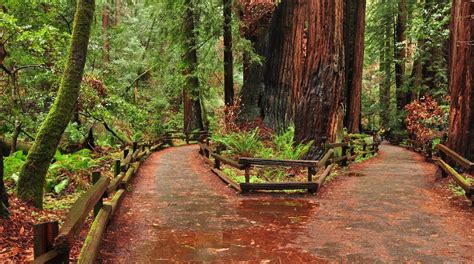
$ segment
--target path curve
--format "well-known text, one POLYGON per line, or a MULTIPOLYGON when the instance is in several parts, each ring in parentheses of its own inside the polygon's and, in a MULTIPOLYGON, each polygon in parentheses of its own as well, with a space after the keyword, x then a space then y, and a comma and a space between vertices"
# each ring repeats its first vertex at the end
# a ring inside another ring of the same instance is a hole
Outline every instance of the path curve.
POLYGON ((106 263, 157 263, 210 262, 229 263, 246 261, 252 263, 316 263, 337 261, 348 262, 358 261, 365 262, 381 261, 474 262, 473 211, 454 209, 433 187, 434 166, 422 162, 421 157, 415 153, 396 147, 382 144, 380 156, 368 162, 351 166, 351 170, 362 173, 362 177, 342 177, 328 185, 319 197, 307 195, 236 195, 232 190, 227 188, 211 173, 197 153, 198 148, 194 146, 170 148, 152 155, 141 168, 109 228, 103 242, 100 259, 106 263))

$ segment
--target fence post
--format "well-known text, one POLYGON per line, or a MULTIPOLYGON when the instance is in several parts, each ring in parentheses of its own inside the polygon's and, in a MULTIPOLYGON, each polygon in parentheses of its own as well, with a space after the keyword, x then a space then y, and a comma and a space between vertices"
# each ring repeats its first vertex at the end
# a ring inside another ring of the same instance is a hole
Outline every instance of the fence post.
POLYGON ((133 142, 132 149, 133 147, 133 154, 138 148, 138 142, 133 142))
POLYGON ((348 157, 347 153, 348 147, 347 145, 343 146, 342 147, 342 155, 345 156, 345 159, 342 160, 341 165, 345 167, 348 165, 348 157))
MULTIPOLYGON (((105 195, 104 193, 101 198, 96 204, 94 207, 94 218, 96 217, 103 205, 103 199, 105 195)), ((93 171, 92 174, 92 181, 94 185, 98 180, 99 180, 101 175, 100 171, 93 171)))
POLYGON ((125 148, 123 152, 124 155, 123 156, 124 160, 128 155, 129 153, 129 149, 127 148, 125 148))
MULTIPOLYGON (((220 169, 221 165, 221 161, 217 158, 215 158, 215 167, 216 169, 220 169)), ((220 155, 221 153, 222 146, 219 143, 216 148, 216 154, 220 155)))
POLYGON ((362 157, 365 158, 366 157, 367 145, 367 144, 364 140, 363 147, 363 153, 362 157))
POLYGON ((433 156, 432 150, 433 144, 430 140, 427 145, 427 155, 430 160, 432 160, 432 154, 433 156))
POLYGON ((250 166, 249 166, 245 168, 245 182, 248 183, 250 182, 250 166))
POLYGON ((313 175, 315 174, 315 169, 312 167, 308 167, 308 182, 312 182, 313 175))
POLYGON ((33 225, 34 245, 34 257, 35 259, 49 251, 53 249, 53 244, 55 239, 58 234, 59 227, 57 221, 53 222, 49 222, 37 224, 33 225))
POLYGON ((121 167, 121 163, 120 159, 116 159, 114 162, 114 175, 115 177, 120 174, 121 170, 120 165, 121 167))

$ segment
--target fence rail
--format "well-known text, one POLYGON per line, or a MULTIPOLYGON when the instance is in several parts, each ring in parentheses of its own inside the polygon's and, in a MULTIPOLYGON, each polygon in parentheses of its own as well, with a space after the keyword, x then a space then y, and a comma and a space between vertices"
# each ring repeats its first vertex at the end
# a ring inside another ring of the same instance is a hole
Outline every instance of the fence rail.
POLYGON ((240 192, 246 192, 256 190, 282 190, 305 189, 314 194, 322 185, 335 166, 334 162, 346 166, 359 155, 365 157, 370 153, 377 153, 379 143, 368 144, 364 141, 352 141, 337 143, 331 143, 325 144, 325 153, 320 160, 295 160, 273 159, 268 159, 245 157, 241 157, 236 161, 221 155, 223 147, 219 145, 215 147, 211 146, 208 138, 198 143, 200 150, 200 154, 206 157, 206 161, 215 167, 212 170, 217 176, 231 187, 240 192), (284 167, 290 168, 303 167, 308 169, 308 175, 307 182, 285 182, 251 183, 251 169, 257 167, 269 167, 273 168, 284 167), (245 182, 237 183, 225 174, 221 169, 222 163, 240 170, 244 170, 245 182), (342 156, 333 158, 336 148, 342 148, 342 156), (316 181, 313 181, 313 177, 321 169, 325 169, 316 181), (355 149, 358 144, 362 150, 355 154, 355 149), (213 157, 214 161, 209 158, 213 157))
POLYGON ((143 158, 153 152, 161 149, 167 144, 171 145, 171 140, 177 138, 188 141, 194 140, 190 135, 207 135, 210 133, 201 131, 194 133, 182 133, 182 135, 175 135, 181 132, 169 132, 164 136, 155 141, 142 144, 134 143, 132 148, 126 148, 123 152, 123 158, 114 161, 114 179, 102 176, 97 172, 93 172, 93 181, 94 185, 73 204, 69 212, 63 225, 58 229, 58 222, 50 222, 38 224, 34 226, 34 259, 33 263, 69 263, 69 256, 70 250, 82 229, 86 219, 90 212, 94 210, 94 220, 83 245, 78 259, 78 263, 95 263, 101 244, 102 238, 105 233, 106 228, 114 213, 125 193, 126 188, 133 176, 138 170, 141 164, 143 158), (106 197, 110 197, 109 201, 103 202, 106 197))
POLYGON ((450 176, 465 192, 465 196, 472 201, 472 206, 474 206, 474 185, 469 181, 450 164, 457 165, 467 172, 474 172, 474 163, 465 158, 461 155, 443 144, 436 145, 434 153, 433 146, 431 141, 424 142, 407 138, 407 148, 423 155, 430 161, 435 163, 439 168, 441 172, 441 176, 444 178, 450 176))

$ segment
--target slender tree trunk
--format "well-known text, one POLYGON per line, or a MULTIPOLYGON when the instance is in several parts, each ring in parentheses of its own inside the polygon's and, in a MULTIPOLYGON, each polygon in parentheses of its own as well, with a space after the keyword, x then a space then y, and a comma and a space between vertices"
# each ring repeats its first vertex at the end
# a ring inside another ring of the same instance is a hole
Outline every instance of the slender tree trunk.
POLYGON ((69 54, 59 91, 54 103, 38 132, 34 143, 21 170, 17 190, 18 195, 21 199, 29 202, 33 202, 36 207, 42 207, 45 177, 52 158, 54 155, 63 133, 69 122, 78 97, 85 64, 88 44, 94 14, 95 0, 78 0, 77 5, 69 54))
POLYGON ((10 152, 10 154, 12 154, 16 152, 17 146, 18 137, 21 131, 21 124, 19 120, 16 120, 15 123, 15 128, 14 133, 12 137, 12 142, 10 152))
POLYGON ((224 31, 224 81, 225 105, 232 105, 234 100, 234 96, 233 65, 232 42, 232 0, 223 0, 224 10, 224 27, 223 25, 224 31))
POLYGON ((391 77, 392 73, 391 68, 391 56, 392 48, 391 50, 392 28, 393 24, 391 15, 386 15, 384 20, 384 24, 383 26, 385 31, 384 36, 383 46, 381 50, 381 58, 380 60, 381 70, 383 74, 383 81, 381 82, 380 91, 381 117, 380 115, 381 122, 381 126, 386 129, 388 129, 390 125, 390 102, 391 98, 390 94, 391 86, 391 77))
MULTIPOLYGON (((314 140, 316 146, 323 142, 326 138, 331 141, 336 141, 338 130, 343 121, 343 98, 344 76, 344 49, 343 26, 344 4, 344 0, 309 0, 307 9, 309 14, 308 29, 307 56, 302 81, 302 95, 296 111, 295 120, 295 141, 300 142, 314 140)), ((315 151, 309 155, 314 157, 315 151)))
POLYGON ((362 76, 363 70, 364 50, 365 22, 366 0, 345 0, 344 31, 344 39, 346 75, 345 78, 345 98, 346 104, 345 125, 349 133, 359 133, 360 129, 361 111, 362 76))
POLYGON ((293 118, 295 110, 295 105, 301 93, 300 88, 304 62, 304 45, 305 23, 307 20, 307 0, 283 0, 277 8, 270 24, 269 37, 269 45, 266 57, 267 57, 264 75, 265 83, 265 88, 263 104, 263 115, 265 123, 277 131, 282 131, 288 127, 293 118))
POLYGON ((110 22, 110 9, 109 5, 106 0, 103 5, 102 16, 102 28, 103 48, 103 60, 104 64, 106 64, 111 61, 110 60, 110 45, 108 33, 108 30, 110 22))
POLYGON ((396 24, 395 31, 395 44, 394 48, 395 66, 395 81, 396 87, 397 109, 399 112, 403 111, 405 106, 409 103, 409 94, 404 84, 405 74, 406 52, 406 31, 408 15, 407 10, 407 0, 401 0, 398 4, 398 11, 396 24))
POLYGON ((183 32, 185 53, 183 57, 183 61, 185 65, 184 73, 186 80, 183 92, 184 118, 184 128, 185 132, 190 132, 197 129, 202 131, 204 128, 200 100, 200 89, 199 80, 196 75, 198 60, 196 47, 195 24, 195 16, 192 4, 193 4, 193 0, 186 0, 186 8, 185 15, 183 18, 184 24, 183 32))
POLYGON ((473 43, 474 37, 474 3, 470 0, 453 0, 452 6, 449 69, 449 85, 451 97, 450 124, 448 146, 470 160, 474 160, 474 58, 474 47, 473 43))
POLYGON ((7 208, 9 206, 8 195, 5 188, 3 179, 4 175, 3 152, 2 154, 0 151, 0 217, 6 218, 9 216, 9 212, 7 208))

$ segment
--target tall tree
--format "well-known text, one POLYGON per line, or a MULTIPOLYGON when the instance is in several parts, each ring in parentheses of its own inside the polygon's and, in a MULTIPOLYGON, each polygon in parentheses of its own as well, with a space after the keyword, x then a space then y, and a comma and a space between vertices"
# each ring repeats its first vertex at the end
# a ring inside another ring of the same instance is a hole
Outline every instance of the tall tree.
POLYGON ((278 131, 282 131, 288 127, 293 118, 295 110, 295 104, 300 96, 301 79, 303 75, 304 55, 304 37, 307 18, 307 0, 283 0, 277 8, 270 24, 269 37, 269 44, 266 57, 264 76, 265 87, 263 105, 263 114, 264 120, 269 126, 278 131))
POLYGON ((407 0, 400 0, 398 4, 398 12, 396 20, 395 31, 394 59, 395 61, 395 83, 396 87, 397 109, 399 112, 404 110, 405 105, 409 104, 409 95, 404 85, 406 56, 406 34, 408 14, 408 6, 407 0))
POLYGON ((183 55, 185 82, 183 92, 184 120, 184 128, 185 132, 190 132, 197 129, 202 131, 204 128, 200 99, 200 89, 199 80, 196 74, 198 62, 196 42, 195 21, 195 16, 193 2, 192 0, 185 0, 185 11, 183 19, 184 57, 183 55))
POLYGON ((361 105, 362 79, 364 55, 365 18, 366 6, 366 0, 345 0, 344 17, 344 34, 345 64, 346 68, 345 75, 345 93, 346 107, 345 120, 344 124, 350 133, 358 133, 359 131, 361 119, 361 105))
POLYGON ((224 30, 224 89, 225 105, 232 105, 234 100, 234 90, 233 71, 232 36, 232 0, 223 0, 224 24, 223 28, 224 30))
POLYGON ((102 9, 102 28, 103 48, 103 62, 106 63, 110 62, 110 43, 108 33, 110 25, 110 7, 108 3, 108 1, 104 1, 102 9))
MULTIPOLYGON (((383 80, 380 84, 380 96, 379 94, 381 113, 380 111, 381 126, 387 129, 390 125, 390 110, 392 75, 392 46, 391 48, 392 40, 393 16, 391 8, 388 6, 382 6, 385 14, 382 20, 383 22, 383 41, 381 41, 382 46, 380 52, 380 69, 383 76, 383 80)), ((386 0, 383 0, 382 5, 388 4, 386 0)))
POLYGON ((69 53, 60 87, 56 98, 45 120, 39 129, 34 143, 21 170, 17 189, 18 197, 25 201, 32 202, 38 207, 42 207, 44 185, 45 181, 45 177, 51 161, 54 155, 63 133, 71 118, 79 93, 85 64, 90 32, 94 14, 95 0, 78 0, 77 5, 71 42, 69 53))
POLYGON ((451 27, 449 69, 449 87, 451 95, 451 102, 449 136, 448 145, 457 152, 469 159, 474 161, 474 58, 474 47, 473 43, 474 37, 474 3, 470 0, 453 0, 452 4, 451 23, 451 27))
POLYGON ((313 140, 318 145, 326 138, 331 141, 335 141, 339 130, 343 121, 343 95, 344 73, 344 43, 343 36, 344 0, 309 0, 307 10, 309 15, 308 26, 307 55, 302 80, 302 95, 296 111, 295 120, 295 140, 299 142, 313 140))

